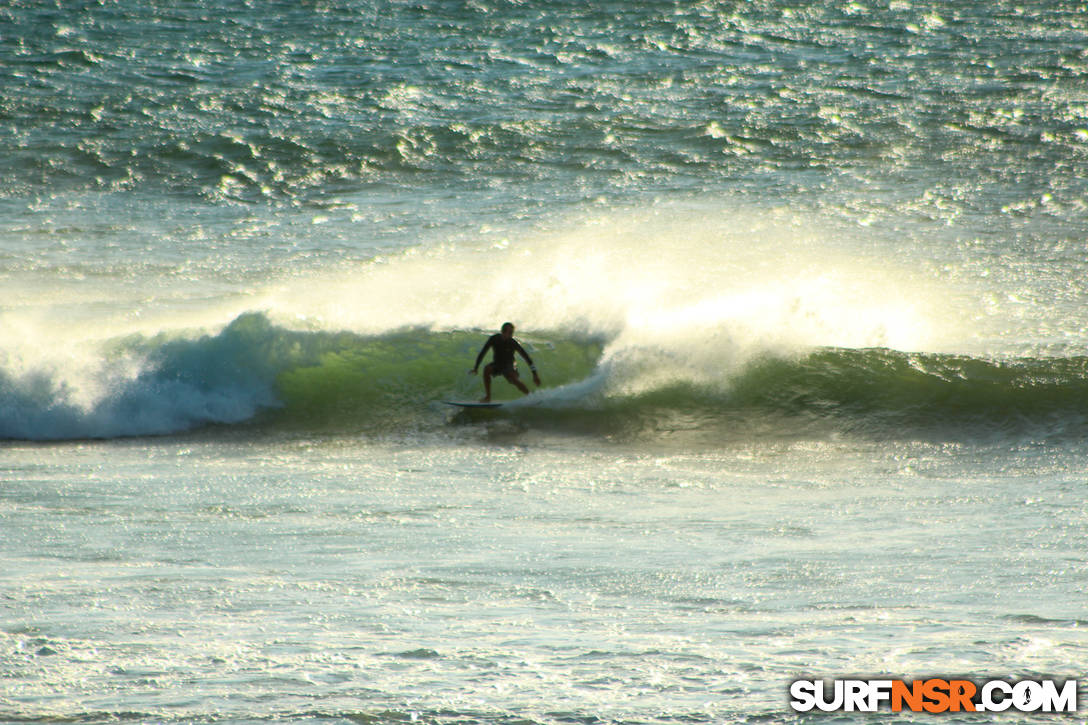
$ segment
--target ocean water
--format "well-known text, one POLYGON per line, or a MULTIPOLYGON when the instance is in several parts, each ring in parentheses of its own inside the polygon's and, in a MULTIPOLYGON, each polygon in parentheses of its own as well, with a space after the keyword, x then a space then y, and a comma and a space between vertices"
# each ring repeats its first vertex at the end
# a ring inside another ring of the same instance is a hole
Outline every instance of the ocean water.
MULTIPOLYGON (((0 722, 655 723, 929 722, 934 716, 793 713, 787 700, 792 680, 843 677, 1083 678, 1088 658, 1088 8, 1072 0, 970 3, 934 0, 651 2, 316 0, 298 2, 12 0, 0 7, 0 541, 0 722), (500 410, 461 411, 442 401, 478 399, 482 381, 466 374, 485 339, 508 319, 540 368, 544 386, 526 399, 497 381, 500 410)), ((1070 715, 943 715, 942 722, 1070 722, 1070 715)))

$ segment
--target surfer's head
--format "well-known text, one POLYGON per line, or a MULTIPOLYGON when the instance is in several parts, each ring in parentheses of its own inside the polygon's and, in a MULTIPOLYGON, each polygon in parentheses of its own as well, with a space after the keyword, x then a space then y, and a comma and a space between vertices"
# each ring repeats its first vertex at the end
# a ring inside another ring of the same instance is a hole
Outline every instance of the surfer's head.
POLYGON ((514 333, 515 327, 513 323, 507 322, 502 325, 501 329, 501 333, 504 338, 508 339, 512 337, 514 333))

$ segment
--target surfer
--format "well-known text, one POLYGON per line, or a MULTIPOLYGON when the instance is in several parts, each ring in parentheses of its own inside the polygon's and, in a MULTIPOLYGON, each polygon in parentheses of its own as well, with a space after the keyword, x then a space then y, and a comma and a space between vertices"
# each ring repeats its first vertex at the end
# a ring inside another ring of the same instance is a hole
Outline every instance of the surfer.
POLYGON ((515 326, 509 322, 502 324, 500 332, 490 336, 478 355, 473 369, 468 372, 473 375, 477 375, 480 364, 489 348, 493 351, 493 361, 484 367, 484 378, 485 396, 481 402, 491 402, 491 377, 501 375, 524 394, 528 395, 530 391, 519 378, 515 358, 515 352, 521 355, 529 365, 532 373, 534 383, 538 388, 541 383, 536 367, 529 355, 513 337, 515 326))

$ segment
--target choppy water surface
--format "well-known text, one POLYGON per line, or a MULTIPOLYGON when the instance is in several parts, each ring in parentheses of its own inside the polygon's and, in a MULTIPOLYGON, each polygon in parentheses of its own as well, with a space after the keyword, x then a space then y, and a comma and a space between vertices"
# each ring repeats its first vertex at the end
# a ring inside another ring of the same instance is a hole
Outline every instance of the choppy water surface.
POLYGON ((1084 449, 1088 395, 1085 174, 1088 149, 1088 15, 1074 2, 637 3, 376 2, 230 3, 13 2, 0 9, 0 559, 0 721, 658 722, 794 722, 785 693, 795 677, 877 676, 1077 677, 1086 669, 1084 449), (441 402, 479 398, 480 380, 464 375, 487 335, 509 318, 539 366, 546 386, 526 401, 499 382, 500 411, 458 412, 441 402))
POLYGON ((969 452, 951 445, 860 446, 835 443, 747 447, 716 455, 582 454, 538 448, 287 444, 276 446, 191 441, 154 446, 124 446, 13 450, 15 485, 5 486, 4 519, 19 524, 5 542, 7 607, 3 645, 8 717, 183 720, 504 721, 789 721, 784 683, 808 673, 971 672, 994 676, 1066 673, 1086 656, 1079 592, 1084 580, 1082 482, 1068 460, 1030 450, 969 452))

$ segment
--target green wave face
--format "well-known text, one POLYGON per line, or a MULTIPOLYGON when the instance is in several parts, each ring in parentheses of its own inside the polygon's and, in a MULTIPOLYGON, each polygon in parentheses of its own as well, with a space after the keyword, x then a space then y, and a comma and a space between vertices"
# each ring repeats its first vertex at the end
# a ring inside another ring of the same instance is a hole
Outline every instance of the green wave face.
MULTIPOLYGON (((276 380, 276 390, 285 407, 274 416, 278 425, 346 429, 375 432, 431 426, 444 422, 442 415, 436 420, 434 403, 444 400, 476 400, 484 394, 481 377, 467 375, 487 335, 480 332, 435 332, 419 329, 407 329, 374 337, 352 336, 341 340, 336 349, 324 351, 315 362, 283 371, 276 380)), ((590 376, 601 354, 602 344, 554 335, 541 335, 533 339, 521 339, 551 387, 567 385, 590 376)), ((494 400, 515 400, 522 395, 502 379, 494 380, 494 400)), ((521 362, 522 376, 530 386, 530 376, 521 362)))
MULTIPOLYGON (((606 342, 556 333, 539 336, 527 343, 545 379, 545 388, 528 400, 495 412, 454 414, 453 422, 482 423, 499 420, 556 433, 617 438, 681 438, 712 441, 764 436, 822 435, 843 430, 879 437, 1007 432, 1016 434, 1041 425, 1080 430, 1088 402, 1088 358, 1027 358, 999 361, 956 355, 908 353, 891 350, 822 348, 796 358, 762 357, 710 383, 686 378, 683 359, 662 357, 659 350, 627 350, 615 355, 606 342), (658 383, 631 392, 630 375, 646 376, 648 367, 658 383)), ((279 425, 370 431, 441 428, 449 418, 436 415, 435 400, 475 400, 483 390, 479 378, 465 376, 485 336, 479 332, 406 330, 376 337, 351 337, 340 348, 323 353, 316 363, 286 370, 277 377, 277 391, 285 407, 274 416, 279 425)), ((495 399, 514 401, 521 397, 506 381, 495 381, 495 399)))
POLYGON ((1001 426, 1021 421, 1040 420, 1054 416, 1078 418, 1088 405, 1088 358, 1025 358, 997 361, 958 355, 907 353, 884 349, 847 350, 821 349, 798 361, 764 360, 750 366, 737 381, 730 397, 735 404, 866 421, 885 420, 891 425, 963 424, 974 423, 1001 426))

